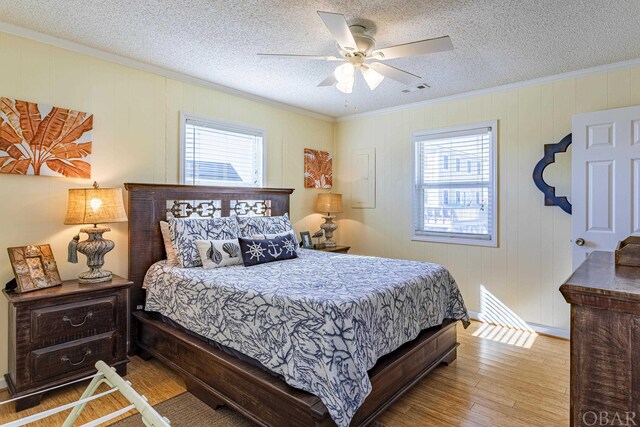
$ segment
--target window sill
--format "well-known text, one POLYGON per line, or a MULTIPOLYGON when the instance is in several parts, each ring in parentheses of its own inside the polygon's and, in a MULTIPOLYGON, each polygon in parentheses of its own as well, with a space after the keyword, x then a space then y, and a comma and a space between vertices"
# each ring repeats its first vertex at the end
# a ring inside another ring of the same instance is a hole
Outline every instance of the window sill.
POLYGON ((412 241, 418 241, 436 243, 441 243, 463 245, 474 246, 493 247, 497 248, 498 246, 496 239, 486 240, 472 239, 460 237, 443 237, 427 235, 414 235, 410 236, 412 241))

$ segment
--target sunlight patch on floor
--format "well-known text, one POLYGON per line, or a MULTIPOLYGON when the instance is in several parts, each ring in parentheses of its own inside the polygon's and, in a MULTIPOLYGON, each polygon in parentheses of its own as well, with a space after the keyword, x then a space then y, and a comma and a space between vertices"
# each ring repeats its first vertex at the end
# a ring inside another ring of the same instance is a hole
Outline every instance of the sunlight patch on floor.
POLYGON ((481 300, 480 309, 478 316, 483 323, 472 335, 477 337, 494 341, 513 346, 527 348, 531 348, 538 335, 528 324, 491 293, 482 285, 480 287, 481 300))

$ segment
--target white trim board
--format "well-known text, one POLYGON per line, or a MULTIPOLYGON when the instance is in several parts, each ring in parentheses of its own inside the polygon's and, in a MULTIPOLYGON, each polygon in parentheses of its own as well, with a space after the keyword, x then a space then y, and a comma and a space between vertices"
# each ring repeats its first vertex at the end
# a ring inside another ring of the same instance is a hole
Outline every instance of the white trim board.
MULTIPOLYGON (((558 328, 550 326, 544 325, 528 322, 526 322, 528 326, 536 332, 540 334, 546 335, 558 338, 566 339, 570 339, 570 331, 566 329, 558 328)), ((470 318, 477 321, 481 322, 486 323, 479 319, 479 313, 474 311, 468 311, 470 318)))
POLYGON ((0 391, 2 391, 8 388, 7 385, 7 384, 4 378, 0 379, 0 391))
POLYGON ((8 23, 0 21, 0 32, 6 33, 50 45, 67 50, 126 66, 183 82, 216 90, 220 92, 236 96, 315 118, 331 122, 335 121, 334 117, 329 116, 281 102, 219 84, 200 78, 162 67, 150 64, 130 58, 49 35, 8 23))
POLYGON ((640 66, 640 58, 608 64, 542 77, 534 79, 481 89, 417 102, 379 109, 361 113, 337 117, 335 122, 346 122, 362 118, 381 115, 396 112, 422 107, 438 103, 446 102, 474 96, 480 96, 492 93, 521 88, 574 78, 588 76, 608 71, 612 71, 635 66, 640 66))

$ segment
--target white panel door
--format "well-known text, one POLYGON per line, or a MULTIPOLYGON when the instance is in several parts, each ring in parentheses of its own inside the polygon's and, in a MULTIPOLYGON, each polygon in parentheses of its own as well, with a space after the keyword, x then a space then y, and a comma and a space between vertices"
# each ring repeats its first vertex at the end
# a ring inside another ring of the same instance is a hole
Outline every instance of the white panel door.
POLYGON ((584 261, 586 254, 594 250, 614 250, 618 242, 632 234, 640 235, 640 106, 573 115, 572 156, 572 210, 573 266, 574 270, 584 261))

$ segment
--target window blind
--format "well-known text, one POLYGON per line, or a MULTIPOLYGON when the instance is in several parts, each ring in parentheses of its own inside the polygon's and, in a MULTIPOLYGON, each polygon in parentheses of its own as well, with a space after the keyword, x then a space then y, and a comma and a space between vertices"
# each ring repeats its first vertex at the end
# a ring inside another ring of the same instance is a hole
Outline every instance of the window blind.
POLYGON ((263 186, 263 131, 247 129, 211 122, 186 118, 184 128, 184 183, 198 185, 242 186, 259 187, 263 186))
POLYGON ((452 132, 422 134, 414 137, 415 150, 414 205, 414 236, 431 236, 441 238, 459 238, 486 241, 495 240, 496 233, 494 229, 495 201, 495 185, 492 128, 485 127, 452 132))

